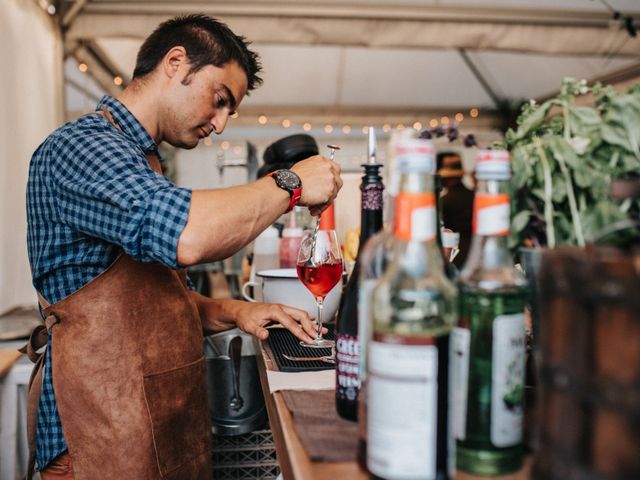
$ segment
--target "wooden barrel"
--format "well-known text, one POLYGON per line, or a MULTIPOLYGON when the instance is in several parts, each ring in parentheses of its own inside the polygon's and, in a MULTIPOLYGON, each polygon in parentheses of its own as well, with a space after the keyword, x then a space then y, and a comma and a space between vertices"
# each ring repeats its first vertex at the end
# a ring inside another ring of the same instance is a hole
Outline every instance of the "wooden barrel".
POLYGON ((598 247, 585 250, 570 248, 552 250, 544 254, 540 274, 540 336, 538 344, 540 356, 539 382, 539 447, 533 469, 533 478, 540 480, 621 480, 640 479, 640 252, 627 255, 612 249, 598 247))

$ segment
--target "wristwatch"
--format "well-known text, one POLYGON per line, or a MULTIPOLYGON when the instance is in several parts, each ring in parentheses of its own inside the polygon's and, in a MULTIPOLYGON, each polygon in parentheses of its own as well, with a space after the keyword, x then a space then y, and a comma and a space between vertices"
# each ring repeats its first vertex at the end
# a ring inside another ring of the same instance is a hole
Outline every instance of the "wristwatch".
POLYGON ((290 195, 290 203, 287 212, 291 211, 301 198, 302 190, 302 184, 298 175, 291 170, 283 169, 267 174, 274 179, 278 187, 287 191, 290 195))

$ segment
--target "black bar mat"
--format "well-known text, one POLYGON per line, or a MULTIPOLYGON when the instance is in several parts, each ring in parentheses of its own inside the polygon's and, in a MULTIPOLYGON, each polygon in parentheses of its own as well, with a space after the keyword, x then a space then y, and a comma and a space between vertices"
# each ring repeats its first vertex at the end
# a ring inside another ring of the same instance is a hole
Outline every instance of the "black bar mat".
MULTIPOLYGON (((310 348, 304 347, 299 344, 300 340, 286 329, 282 328, 269 329, 269 336, 267 341, 280 371, 285 372, 316 371, 334 369, 335 365, 326 363, 321 361, 291 361, 284 358, 283 354, 295 357, 318 357, 329 356, 333 353, 330 348, 310 348)), ((334 326, 330 324, 324 326, 328 329, 328 333, 323 335, 327 339, 334 340, 334 326)))

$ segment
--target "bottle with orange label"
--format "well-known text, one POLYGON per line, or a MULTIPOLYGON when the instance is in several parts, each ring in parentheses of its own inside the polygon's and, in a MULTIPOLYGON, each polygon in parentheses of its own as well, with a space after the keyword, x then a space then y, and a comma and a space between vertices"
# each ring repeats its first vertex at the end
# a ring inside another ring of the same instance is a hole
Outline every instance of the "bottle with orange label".
POLYGON ((397 145, 395 162, 401 176, 400 189, 395 200, 393 258, 379 282, 373 289, 371 301, 371 314, 373 318, 373 333, 367 346, 367 469, 373 479, 390 479, 413 478, 436 480, 450 479, 452 472, 448 404, 449 366, 449 335, 456 321, 456 289, 445 274, 437 239, 437 221, 434 185, 435 160, 433 144, 425 140, 407 139, 397 145))
POLYGON ((507 243, 510 224, 510 199, 509 194, 510 160, 508 152, 499 150, 480 151, 476 166, 477 187, 474 201, 473 238, 468 258, 458 280, 460 296, 460 320, 452 335, 452 379, 453 429, 456 440, 456 463, 459 470, 483 476, 497 476, 518 470, 522 465, 522 443, 525 360, 525 331, 524 310, 526 301, 524 280, 515 269, 507 243))

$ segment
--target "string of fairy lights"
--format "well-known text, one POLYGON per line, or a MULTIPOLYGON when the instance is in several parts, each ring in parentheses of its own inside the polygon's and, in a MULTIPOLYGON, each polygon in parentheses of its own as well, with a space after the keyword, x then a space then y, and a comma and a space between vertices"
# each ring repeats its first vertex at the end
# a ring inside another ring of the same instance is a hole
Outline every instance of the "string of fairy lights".
MULTIPOLYGON (((376 126, 387 135, 393 129, 401 130, 408 127, 420 130, 427 127, 436 128, 441 125, 446 126, 454 122, 459 125, 467 116, 460 111, 450 116, 444 115, 438 118, 432 118, 425 124, 417 120, 412 122, 391 124, 387 123, 376 126)), ((311 132, 314 127, 311 121, 295 122, 288 118, 273 120, 263 113, 256 117, 256 126, 271 127, 279 127, 284 130, 297 131, 311 132)), ((370 123, 362 126, 356 126, 348 123, 336 124, 327 123, 315 126, 321 129, 326 135, 337 134, 354 135, 360 131, 363 135, 367 135, 370 123)), ((219 149, 224 152, 230 151, 237 155, 241 155, 245 148, 240 145, 232 145, 230 141, 225 140, 219 143, 219 149)), ((468 118, 477 119, 480 113, 478 108, 474 107, 467 112, 468 118)), ((78 68, 81 73, 88 73, 89 67, 85 62, 79 62, 78 68)), ((203 139, 203 145, 207 147, 213 146, 215 141, 210 137, 203 139)), ((123 83, 123 79, 119 76, 113 76, 113 84, 120 87, 123 83)), ((236 119, 240 117, 240 113, 236 112, 230 117, 236 119)), ((252 125, 250 120, 248 126, 252 125)))
MULTIPOLYGON (((340 135, 340 131, 344 136, 357 135, 359 131, 364 135, 368 134, 370 123, 362 126, 355 126, 349 123, 337 124, 326 123, 314 126, 311 121, 297 122, 297 123, 287 118, 274 120, 270 120, 266 114, 259 114, 255 119, 257 126, 282 128, 283 130, 298 131, 310 132, 315 128, 320 128, 326 135, 336 134, 340 135)), ((394 124, 386 123, 377 126, 383 133, 390 133, 393 128, 400 130, 409 127, 419 130, 427 127, 436 128, 439 126, 447 126, 453 123, 459 124, 467 118, 477 119, 480 113, 478 108, 474 107, 468 110, 467 114, 460 112, 450 115, 452 116, 445 115, 438 118, 433 118, 425 124, 419 121, 409 122, 407 124, 401 123, 394 124)), ((241 146, 232 146, 231 142, 225 140, 219 143, 219 148, 224 151, 231 151, 235 154, 241 154, 243 150, 241 146)), ((214 144, 213 140, 209 137, 204 139, 203 144, 209 147, 214 144)), ((236 111, 230 118, 236 119, 241 115, 236 111)))
MULTIPOLYGON (((433 118, 428 123, 430 127, 434 128, 440 125, 448 125, 454 121, 460 124, 465 118, 465 114, 458 112, 450 116, 443 116, 439 118, 433 118)), ((410 126, 417 130, 422 129, 424 125, 419 120, 406 125, 402 122, 395 125, 389 123, 385 123, 379 127, 386 133, 390 132, 394 127, 399 130, 410 126)), ((347 123, 340 125, 326 124, 322 127, 325 133, 330 134, 337 129, 341 129, 343 134, 347 135, 359 129, 347 123)), ((270 123, 268 116, 264 114, 260 114, 257 118, 258 125, 266 126, 270 123)), ((287 129, 297 126, 289 119, 285 118, 279 122, 282 128, 287 129)), ((312 130, 313 126, 311 122, 306 121, 299 124, 303 131, 308 132, 312 130)), ((474 107, 468 111, 468 116, 475 119, 479 116, 479 112, 478 108, 474 107)), ((363 134, 368 134, 368 124, 360 128, 363 134)), ((235 113, 231 118, 238 118, 239 114, 235 113)), ((276 123, 270 122, 274 125, 276 123)))

